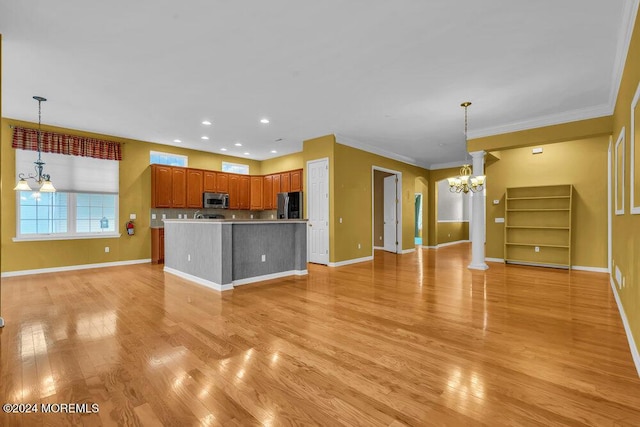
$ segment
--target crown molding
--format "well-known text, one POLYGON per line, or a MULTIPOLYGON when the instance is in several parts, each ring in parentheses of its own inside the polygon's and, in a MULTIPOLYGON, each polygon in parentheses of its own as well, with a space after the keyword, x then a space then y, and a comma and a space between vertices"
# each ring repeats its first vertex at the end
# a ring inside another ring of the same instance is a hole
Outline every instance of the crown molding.
POLYGON ((544 116, 528 120, 477 130, 468 132, 468 139, 474 139, 508 133, 532 129, 584 120, 608 116, 612 115, 613 110, 609 104, 603 104, 594 107, 590 107, 557 114, 544 116))
POLYGON ((455 161, 457 162, 439 163, 435 164, 431 164, 428 169, 431 170, 435 170, 446 169, 450 168, 461 167, 465 164, 470 164, 470 162, 460 161, 455 161))
POLYGON ((382 148, 376 147, 344 135, 335 133, 336 143, 337 143, 378 155, 405 163, 410 165, 428 169, 428 165, 420 162, 413 158, 395 153, 382 148))
POLYGON ((617 47, 612 79, 613 81, 609 97, 609 101, 611 114, 613 114, 619 91, 628 54, 628 52, 639 7, 640 0, 628 0, 624 2, 622 20, 618 37, 619 42, 617 47))

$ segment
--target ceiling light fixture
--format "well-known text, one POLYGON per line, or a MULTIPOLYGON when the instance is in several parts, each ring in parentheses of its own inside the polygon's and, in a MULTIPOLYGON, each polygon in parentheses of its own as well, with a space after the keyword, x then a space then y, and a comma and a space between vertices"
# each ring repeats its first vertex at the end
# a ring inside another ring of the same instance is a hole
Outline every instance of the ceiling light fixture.
POLYGON ((235 143, 234 145, 238 147, 241 147, 243 145, 240 143, 235 143))
MULTIPOLYGON (((465 155, 465 162, 460 170, 460 176, 448 178, 449 190, 454 193, 468 193, 469 191, 476 192, 481 192, 484 188, 484 182, 486 177, 484 175, 474 176, 472 174, 472 169, 469 164, 465 155)), ((468 122, 467 117, 467 110, 471 103, 472 102, 464 102, 460 105, 465 109, 465 123, 464 127, 465 143, 465 153, 467 152, 467 126, 468 122)))
POLYGON ((202 121, 202 124, 208 126, 212 125, 212 123, 210 121, 206 120, 202 121))
POLYGON ((227 149, 226 148, 222 148, 219 150, 223 151, 227 151, 227 149))
POLYGON ((176 143, 180 143, 183 142, 179 139, 174 139, 173 142, 176 143))
POLYGON ((266 124, 270 123, 270 120, 266 118, 262 118, 260 121, 261 123, 266 124))
POLYGON ((209 137, 207 136, 202 136, 201 139, 204 140, 209 140, 209 137))
POLYGON ((26 180, 28 179, 32 179, 38 183, 40 192, 55 192, 56 190, 50 179, 50 175, 44 173, 44 168, 45 162, 42 161, 41 156, 42 143, 41 120, 41 103, 48 99, 38 96, 33 96, 33 99, 38 100, 38 126, 37 143, 38 159, 34 162, 37 175, 30 173, 26 176, 22 173, 18 173, 19 181, 14 189, 17 191, 33 191, 26 180))
POLYGON ((249 152, 245 152, 244 155, 250 155, 250 153, 249 152))
POLYGON ((275 150, 271 150, 271 153, 275 153, 274 154, 278 152, 275 150))

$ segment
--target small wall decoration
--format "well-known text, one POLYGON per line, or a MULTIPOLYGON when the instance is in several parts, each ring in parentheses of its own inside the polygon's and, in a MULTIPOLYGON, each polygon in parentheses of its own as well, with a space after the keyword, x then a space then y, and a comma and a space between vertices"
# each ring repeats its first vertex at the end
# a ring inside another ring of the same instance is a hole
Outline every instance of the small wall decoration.
POLYGON ((631 214, 640 214, 640 107, 638 105, 640 97, 640 82, 631 104, 630 119, 631 132, 630 135, 630 209, 631 214), (636 128, 636 121, 639 125, 636 128))
POLYGON ((615 199, 615 215, 624 215, 624 189, 625 167, 625 127, 623 127, 615 143, 615 155, 614 159, 615 165, 614 177, 615 199))

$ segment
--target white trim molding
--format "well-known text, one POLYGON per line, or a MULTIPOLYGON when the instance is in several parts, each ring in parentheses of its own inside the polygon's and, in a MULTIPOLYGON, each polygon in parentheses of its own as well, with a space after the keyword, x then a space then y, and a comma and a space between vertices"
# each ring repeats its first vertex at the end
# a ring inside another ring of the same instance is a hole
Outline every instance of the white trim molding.
POLYGON ((443 243, 437 245, 436 248, 444 247, 448 246, 455 245, 463 243, 468 243, 471 241, 469 240, 458 240, 460 241, 455 241, 443 243))
POLYGON ((414 248, 409 249, 401 250, 400 254, 407 254, 415 252, 417 250, 414 248))
POLYGON ((498 258, 485 257, 485 261, 488 262, 504 263, 504 259, 498 258))
POLYGON ((635 112, 640 96, 640 81, 631 104, 630 115, 630 136, 629 140, 630 144, 630 214, 640 214, 640 200, 636 201, 635 198, 635 188, 636 174, 640 175, 640 164, 638 169, 636 169, 636 145, 640 151, 640 141, 636 141, 635 134, 635 112))
POLYGON ((36 274, 40 274, 79 270, 97 268, 101 268, 139 264, 150 263, 152 259, 140 259, 138 260, 133 260, 112 262, 89 264, 66 266, 47 268, 27 270, 23 270, 4 272, 0 274, 0 277, 12 277, 36 274))
POLYGON ((583 271, 601 273, 607 273, 609 272, 607 267, 601 267, 581 266, 574 265, 570 267, 572 268, 571 269, 579 271, 583 271))
POLYGON ((625 312, 621 302, 614 282, 613 277, 610 276, 610 283, 612 290, 619 312, 625 331, 630 349, 631 354, 639 377, 640 377, 640 351, 634 340, 632 332, 625 312))
POLYGON ((431 246, 423 245, 422 248, 425 249, 436 249, 438 248, 437 244, 436 246, 431 246))
POLYGON ((232 284, 226 284, 222 285, 215 282, 204 279, 181 271, 165 266, 162 271, 184 279, 217 291, 222 291, 234 289, 232 284))
POLYGON ((233 287, 263 281, 292 276, 300 276, 307 275, 309 271, 305 270, 294 270, 276 273, 252 277, 233 281, 233 287))
POLYGON ((336 143, 358 149, 367 152, 398 161, 409 165, 427 168, 428 165, 420 163, 416 159, 386 150, 360 141, 342 134, 334 134, 336 143))
POLYGON ((365 262, 373 260, 373 256, 367 256, 369 257, 365 257, 347 260, 343 261, 335 262, 331 262, 327 265, 330 267, 339 267, 357 263, 365 262))
POLYGON ((614 203, 615 201, 614 209, 616 215, 624 215, 625 211, 625 178, 625 164, 626 160, 625 155, 625 127, 623 126, 616 141, 614 151, 614 203), (619 191, 618 182, 619 168, 621 168, 622 183, 621 184, 621 191, 619 191), (619 151, 622 155, 621 161, 619 161, 619 151), (619 204, 622 206, 618 209, 619 204))

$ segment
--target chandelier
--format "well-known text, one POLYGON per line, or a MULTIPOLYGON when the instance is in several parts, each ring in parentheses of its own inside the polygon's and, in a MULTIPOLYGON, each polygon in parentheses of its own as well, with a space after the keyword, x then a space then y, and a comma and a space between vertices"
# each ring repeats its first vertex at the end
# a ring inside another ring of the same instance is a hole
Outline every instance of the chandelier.
MULTIPOLYGON (((447 178, 450 192, 457 193, 479 192, 484 189, 485 175, 473 176, 472 173, 472 169, 465 156, 465 162, 460 170, 460 176, 447 178)), ((467 109, 471 104, 471 102, 464 102, 460 105, 465 109, 465 122, 464 126, 465 144, 465 153, 467 150, 467 109)))
POLYGON ((26 179, 33 179, 39 186, 38 192, 55 192, 56 190, 51 182, 49 174, 44 173, 44 168, 45 162, 42 161, 41 156, 42 135, 41 130, 41 103, 48 100, 47 99, 39 96, 32 96, 38 103, 38 126, 37 145, 38 157, 35 163, 34 161, 36 174, 30 173, 27 175, 19 172, 19 181, 14 189, 17 191, 33 191, 26 179))

